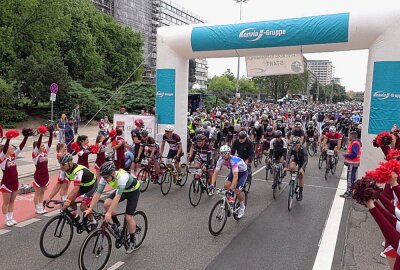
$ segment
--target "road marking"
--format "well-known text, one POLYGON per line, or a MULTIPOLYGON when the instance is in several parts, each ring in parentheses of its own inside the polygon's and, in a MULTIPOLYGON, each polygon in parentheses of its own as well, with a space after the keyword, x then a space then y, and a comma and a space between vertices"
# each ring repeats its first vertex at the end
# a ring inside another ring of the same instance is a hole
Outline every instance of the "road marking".
POLYGON ((263 166, 259 169, 257 171, 253 172, 253 176, 265 168, 266 166, 265 165, 263 166))
POLYGON ((124 264, 124 262, 120 261, 116 263, 107 269, 108 270, 114 270, 118 268, 124 264))
POLYGON ((10 230, 2 229, 0 231, 0 235, 3 235, 9 232, 10 232, 10 230))
MULTIPOLYGON (((340 226, 343 209, 344 207, 345 199, 340 197, 340 196, 343 191, 347 186, 347 181, 343 179, 340 179, 338 185, 332 205, 329 212, 328 217, 326 221, 319 244, 318 252, 314 263, 313 270, 320 270, 331 269, 335 250, 338 235, 340 226)), ((347 176, 347 166, 344 166, 342 174, 347 176)))
MULTIPOLYGON (((322 186, 316 185, 311 185, 305 184, 304 186, 309 187, 313 187, 318 188, 329 189, 336 190, 339 188, 333 187, 322 186)), ((273 181, 272 180, 258 179, 254 179, 252 180, 263 182, 268 182, 273 183, 273 181)), ((283 183, 287 184, 288 182, 283 181, 282 183, 283 183)), ((345 187, 344 189, 340 189, 343 191, 347 190, 346 189, 345 187)))
POLYGON ((40 221, 40 219, 34 218, 27 220, 23 222, 19 223, 16 225, 15 226, 15 227, 19 227, 20 228, 33 223, 39 221, 40 221))
POLYGON ((55 210, 50 212, 49 212, 43 215, 43 216, 50 217, 54 216, 61 213, 59 212, 61 211, 55 210))

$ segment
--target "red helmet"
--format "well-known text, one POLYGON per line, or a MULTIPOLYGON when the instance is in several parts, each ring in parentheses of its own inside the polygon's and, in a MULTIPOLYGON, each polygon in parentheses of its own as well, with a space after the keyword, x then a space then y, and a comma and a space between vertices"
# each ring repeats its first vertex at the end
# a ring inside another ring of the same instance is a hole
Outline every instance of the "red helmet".
POLYGON ((142 119, 136 119, 134 122, 136 127, 143 127, 144 125, 144 123, 142 119))

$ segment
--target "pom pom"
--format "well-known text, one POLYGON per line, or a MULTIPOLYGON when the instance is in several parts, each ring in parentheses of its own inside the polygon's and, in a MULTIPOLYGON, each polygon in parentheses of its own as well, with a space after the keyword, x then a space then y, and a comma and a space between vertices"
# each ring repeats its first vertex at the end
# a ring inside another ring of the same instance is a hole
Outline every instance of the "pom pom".
POLYGON ((34 133, 33 129, 29 128, 23 128, 22 131, 23 136, 26 137, 33 136, 34 134, 34 133))
POLYGON ((40 134, 45 134, 48 130, 46 126, 40 126, 37 128, 40 134))
POLYGON ((380 146, 386 145, 386 146, 391 144, 392 142, 392 137, 390 133, 386 131, 378 134, 376 138, 376 143, 380 146))
POLYGON ((386 156, 386 160, 388 161, 394 159, 395 159, 399 160, 400 156, 400 150, 396 150, 392 149, 390 150, 389 150, 386 156))
POLYGON ((81 151, 81 149, 78 143, 77 142, 73 142, 71 145, 71 147, 73 150, 73 151, 77 153, 81 151))
POLYGON ((356 181, 353 193, 353 199, 357 201, 357 203, 363 204, 367 201, 371 199, 378 199, 380 194, 382 190, 376 183, 375 178, 364 177, 363 178, 357 181, 356 181))
POLYGON ((97 144, 92 145, 90 146, 90 150, 92 154, 97 154, 99 150, 99 145, 97 144))
POLYGON ((7 139, 10 139, 15 138, 19 136, 19 131, 17 130, 10 130, 6 132, 5 135, 7 139))
POLYGON ((113 137, 117 135, 117 131, 115 130, 111 130, 109 133, 109 137, 113 137))
POLYGON ((393 159, 384 163, 382 162, 378 168, 376 168, 375 172, 371 174, 370 172, 369 176, 373 176, 375 179, 377 183, 386 183, 390 181, 392 176, 392 172, 394 172, 399 175, 400 175, 400 161, 393 159))
POLYGON ((377 142, 377 138, 374 138, 372 142, 374 147, 378 147, 376 148, 380 147, 377 142))

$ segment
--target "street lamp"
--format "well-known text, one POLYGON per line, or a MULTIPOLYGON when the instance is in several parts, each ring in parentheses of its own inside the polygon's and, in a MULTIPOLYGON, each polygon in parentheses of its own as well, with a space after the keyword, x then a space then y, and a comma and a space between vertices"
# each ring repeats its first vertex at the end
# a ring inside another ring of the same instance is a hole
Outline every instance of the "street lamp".
MULTIPOLYGON (((240 74, 239 76, 240 70, 240 56, 238 56, 237 73, 236 91, 236 93, 239 93, 239 78, 240 74)), ((248 0, 234 0, 234 2, 239 3, 240 3, 240 22, 242 18, 242 4, 248 2, 248 0)))

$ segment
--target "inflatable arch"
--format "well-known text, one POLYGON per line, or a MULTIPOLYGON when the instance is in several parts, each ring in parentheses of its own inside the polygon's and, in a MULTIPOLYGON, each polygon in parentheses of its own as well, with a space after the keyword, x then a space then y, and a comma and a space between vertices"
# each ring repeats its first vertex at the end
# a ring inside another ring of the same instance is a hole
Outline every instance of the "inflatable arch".
POLYGON ((384 130, 390 130, 393 124, 400 124, 400 10, 395 9, 388 11, 377 11, 373 13, 345 13, 276 20, 252 22, 242 22, 237 24, 215 25, 194 25, 162 27, 158 29, 157 38, 157 45, 156 110, 158 118, 158 129, 161 134, 166 124, 173 124, 177 133, 182 137, 183 145, 186 150, 188 91, 188 58, 212 58, 291 53, 305 53, 326 52, 369 49, 369 54, 364 105, 364 112, 362 130, 363 151, 359 175, 372 168, 384 158, 380 150, 372 147, 372 140, 376 134, 384 130))

